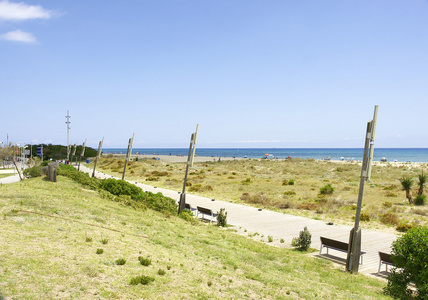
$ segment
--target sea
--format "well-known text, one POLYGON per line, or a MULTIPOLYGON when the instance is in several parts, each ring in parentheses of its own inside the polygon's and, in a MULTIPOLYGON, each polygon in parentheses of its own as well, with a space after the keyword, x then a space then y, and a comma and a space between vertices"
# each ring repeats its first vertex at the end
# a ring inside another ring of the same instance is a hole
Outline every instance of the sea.
MULTIPOLYGON (((195 156, 218 157, 255 158, 276 158, 281 159, 290 158, 313 159, 320 160, 324 159, 339 160, 362 160, 364 151, 364 148, 196 148, 195 156)), ((375 148, 374 151, 373 161, 381 161, 381 159, 391 162, 395 161, 400 162, 428 162, 428 148, 375 148)), ((187 156, 189 149, 183 148, 134 148, 131 154, 150 155, 164 155, 187 156)), ((127 148, 105 148, 102 153, 107 153, 126 154, 127 148)))

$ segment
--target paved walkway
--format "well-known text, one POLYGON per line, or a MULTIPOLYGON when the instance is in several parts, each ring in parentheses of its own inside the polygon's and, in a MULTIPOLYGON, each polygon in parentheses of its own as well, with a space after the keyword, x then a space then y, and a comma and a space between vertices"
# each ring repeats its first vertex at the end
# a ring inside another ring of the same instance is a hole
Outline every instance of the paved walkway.
MULTIPOLYGON (((227 212, 227 220, 228 224, 236 226, 238 232, 245 235, 259 233, 253 238, 266 241, 270 235, 275 240, 271 243, 277 246, 290 247, 292 238, 299 236, 300 231, 306 226, 312 235, 312 239, 311 248, 320 249, 320 236, 323 236, 348 243, 351 226, 337 225, 327 225, 325 221, 316 220, 267 210, 260 210, 256 208, 244 205, 236 204, 224 201, 215 200, 204 197, 186 194, 186 203, 188 203, 193 207, 200 206, 212 209, 214 211, 218 211, 223 207, 227 212), (280 243, 280 239, 284 239, 285 243, 280 243)), ((362 229, 362 250, 366 252, 364 259, 363 265, 360 265, 359 272, 364 274, 377 276, 379 260, 378 251, 387 252, 389 253, 391 244, 397 237, 397 235, 362 229)), ((179 192, 151 186, 135 182, 128 181, 140 187, 145 191, 149 191, 155 193, 160 192, 166 196, 178 201, 180 196, 179 192)), ((347 254, 333 250, 329 250, 329 255, 326 255, 326 249, 321 256, 340 264, 345 268, 346 258, 347 254)), ((95 175, 98 178, 112 178, 112 176, 97 171, 95 175)), ((81 170, 92 175, 93 170, 81 164, 81 170)), ((379 276, 385 278, 386 273, 384 265, 379 276)), ((313 256, 320 256, 317 251, 313 256)))
POLYGON ((0 184, 7 184, 16 182, 20 181, 20 177, 19 176, 14 170, 15 169, 2 169, 1 171, 0 169, 0 174, 13 174, 15 175, 7 176, 9 177, 0 178, 0 184), (16 174, 14 174, 15 172, 16 174))

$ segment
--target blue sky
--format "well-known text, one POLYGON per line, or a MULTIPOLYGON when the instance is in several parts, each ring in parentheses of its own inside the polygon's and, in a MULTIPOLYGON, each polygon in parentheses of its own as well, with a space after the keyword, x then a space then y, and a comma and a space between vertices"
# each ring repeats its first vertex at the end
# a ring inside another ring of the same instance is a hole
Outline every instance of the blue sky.
POLYGON ((401 1, 393 0, 244 1, 164 1, 160 0, 84 1, 26 1, 0 0, 0 140, 24 143, 67 144, 66 114, 68 109, 71 115, 70 143, 82 143, 86 138, 90 146, 96 147, 101 138, 105 137, 104 147, 127 147, 127 141, 135 131, 134 147, 188 147, 190 135, 200 123, 198 147, 208 148, 213 147, 363 147, 366 125, 373 116, 374 105, 380 105, 375 147, 428 147, 427 113, 428 105, 428 0, 401 1))

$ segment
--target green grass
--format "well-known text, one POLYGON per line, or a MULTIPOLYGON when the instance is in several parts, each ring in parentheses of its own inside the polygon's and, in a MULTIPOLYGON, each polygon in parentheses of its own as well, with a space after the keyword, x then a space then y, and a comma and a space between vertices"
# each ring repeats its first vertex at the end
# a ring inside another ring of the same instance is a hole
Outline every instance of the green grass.
POLYGON ((178 217, 170 216, 150 210, 139 210, 101 197, 99 193, 84 188, 60 175, 56 184, 39 178, 31 179, 21 183, 0 186, 0 242, 0 291, 3 297, 14 299, 66 298, 75 299, 109 299, 113 298, 132 299, 243 299, 247 298, 278 299, 294 298, 317 299, 390 299, 382 294, 382 289, 387 283, 361 275, 351 275, 335 267, 328 261, 311 257, 306 254, 287 249, 273 247, 201 222, 194 225, 178 217), (138 257, 149 258, 152 263, 148 266, 141 266, 138 257), (149 278, 147 285, 133 284, 136 279, 149 278), (123 266, 115 263, 119 257, 127 261, 123 266), (100 256, 95 253, 100 247, 104 250, 100 256), (108 243, 101 243, 106 239, 108 243))

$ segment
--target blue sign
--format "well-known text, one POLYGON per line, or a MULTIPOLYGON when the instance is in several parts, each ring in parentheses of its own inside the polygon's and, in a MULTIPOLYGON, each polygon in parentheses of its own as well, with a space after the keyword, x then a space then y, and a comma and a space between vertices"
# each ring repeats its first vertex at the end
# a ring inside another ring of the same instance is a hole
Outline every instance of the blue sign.
POLYGON ((37 151, 38 156, 42 157, 43 155, 43 145, 39 145, 41 146, 38 146, 37 151))

